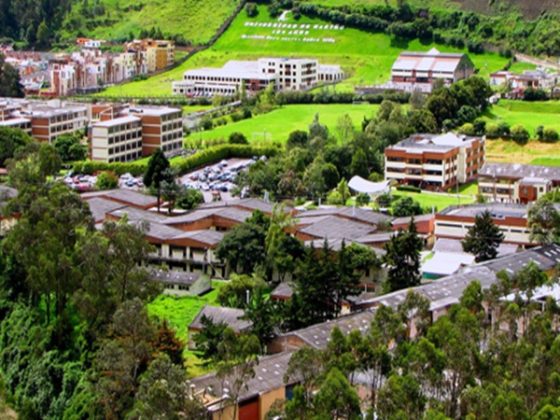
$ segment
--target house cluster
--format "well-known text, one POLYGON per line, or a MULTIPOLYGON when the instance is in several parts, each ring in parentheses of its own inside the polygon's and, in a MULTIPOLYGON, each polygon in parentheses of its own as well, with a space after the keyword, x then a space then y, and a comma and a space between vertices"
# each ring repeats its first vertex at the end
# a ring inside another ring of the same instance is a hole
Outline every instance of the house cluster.
POLYGON ((244 89, 249 93, 254 93, 262 90, 272 84, 277 91, 289 90, 298 91, 310 89, 320 84, 336 83, 344 78, 344 74, 339 65, 330 65, 320 64, 317 60, 302 58, 262 58, 255 61, 230 61, 220 68, 205 68, 189 70, 184 73, 183 80, 173 82, 172 89, 174 95, 193 96, 200 96, 205 97, 217 95, 226 96, 234 95, 244 89))
POLYGON ((530 88, 535 89, 542 89, 553 93, 553 92, 560 82, 560 74, 548 72, 543 69, 538 69, 534 70, 526 70, 520 74, 513 73, 509 71, 500 71, 490 74, 490 85, 497 87, 504 87, 509 90, 505 96, 513 99, 522 98, 525 90, 530 88))
MULTIPOLYGON (((268 347, 268 355, 260 357, 255 368, 255 373, 233 402, 229 390, 236 379, 234 375, 223 377, 213 373, 198 377, 191 381, 192 392, 203 401, 212 419, 230 418, 236 410, 238 419, 264 420, 274 403, 292 399, 294 387, 300 382, 301 378, 295 377, 286 378, 290 359, 296 350, 306 347, 322 350, 326 349, 333 329, 337 327, 345 334, 357 330, 365 334, 368 330, 378 308, 383 305, 396 309, 404 301, 410 290, 403 290, 380 296, 365 292, 347 302, 349 314, 336 319, 284 334, 276 338, 268 347)), ((560 245, 549 245, 538 247, 483 263, 472 265, 452 275, 444 277, 437 281, 416 287, 411 290, 430 300, 429 314, 432 322, 446 314, 453 305, 458 303, 465 288, 473 281, 479 281, 483 289, 487 289, 497 282, 499 273, 504 272, 511 276, 518 272, 532 261, 542 270, 551 275, 560 262, 560 245)), ((210 315, 215 322, 222 322, 239 329, 243 314, 227 311, 213 311, 210 315)), ((543 305, 549 297, 559 302, 558 288, 547 286, 539 288, 537 293, 524 299, 543 305)), ((499 328, 514 328, 508 325, 502 325, 499 320, 499 314, 492 311, 488 305, 484 305, 489 321, 499 328)), ((413 339, 417 333, 416 325, 418 321, 412 312, 407 324, 407 335, 413 339)), ((358 394, 367 399, 372 391, 367 384, 357 380, 358 394)), ((194 324, 191 333, 197 332, 194 324)), ((507 296, 503 299, 513 299, 513 296, 507 296)), ((517 328, 522 329, 524 325, 518 324, 517 328)))
POLYGON ((361 93, 375 93, 387 90, 392 90, 410 92, 419 91, 423 93, 431 93, 433 87, 436 82, 442 83, 448 85, 467 78, 474 74, 475 69, 473 64, 468 55, 461 53, 443 53, 434 48, 427 52, 402 52, 391 67, 391 80, 387 83, 370 87, 358 87, 357 91, 361 93))
POLYGON ((106 86, 131 79, 136 76, 149 74, 165 69, 175 62, 175 47, 173 41, 145 39, 133 41, 125 44, 122 52, 109 52, 104 49, 105 41, 78 37, 76 43, 79 50, 69 53, 40 53, 15 51, 10 47, 6 47, 1 50, 7 61, 19 70, 26 93, 56 97, 95 92, 106 86))
POLYGON ((0 127, 20 128, 39 141, 51 142, 61 134, 80 133, 88 134, 90 156, 92 160, 108 162, 122 162, 134 160, 152 154, 157 148, 161 148, 167 156, 181 153, 182 148, 183 132, 182 109, 159 106, 136 106, 127 104, 105 103, 81 104, 54 99, 49 101, 8 98, 0 98, 0 127))

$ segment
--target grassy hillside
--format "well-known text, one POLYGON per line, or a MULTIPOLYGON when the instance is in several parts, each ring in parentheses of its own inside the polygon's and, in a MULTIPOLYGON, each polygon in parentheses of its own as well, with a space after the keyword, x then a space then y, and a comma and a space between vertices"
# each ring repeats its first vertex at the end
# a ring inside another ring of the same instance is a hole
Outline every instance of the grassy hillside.
MULTIPOLYGON (((383 33, 372 33, 349 28, 339 30, 314 28, 313 25, 325 25, 325 21, 303 17, 299 20, 293 20, 290 15, 286 23, 311 24, 308 35, 276 34, 273 27, 246 26, 251 23, 274 23, 278 22, 270 18, 265 8, 260 6, 260 14, 255 18, 248 18, 244 12, 240 13, 226 32, 211 48, 195 55, 181 66, 144 81, 130 83, 108 89, 100 96, 152 96, 171 95, 171 81, 180 79, 184 70, 207 66, 222 66, 227 60, 240 59, 253 59, 265 56, 315 57, 323 63, 340 64, 350 77, 339 86, 344 90, 352 90, 355 85, 376 83, 388 81, 391 65, 402 50, 419 50, 426 51, 435 46, 443 51, 457 51, 456 49, 431 43, 422 43, 417 40, 409 42, 394 42, 391 37, 383 33), (313 42, 304 42, 303 37, 317 40, 313 42)), ((492 52, 478 55, 470 55, 482 75, 487 75, 491 72, 503 68, 507 60, 492 52)))
POLYGON ((319 114, 320 121, 327 126, 332 133, 336 135, 336 128, 338 120, 343 114, 348 114, 358 130, 364 117, 370 118, 376 114, 378 106, 366 104, 354 105, 334 104, 336 105, 291 105, 280 108, 266 114, 259 115, 253 118, 222 126, 208 131, 194 133, 187 139, 227 139, 232 132, 242 132, 249 141, 264 141, 285 142, 292 131, 297 130, 307 130, 315 115, 319 114))
MULTIPOLYGON (((523 125, 529 132, 534 137, 536 128, 541 125, 548 128, 553 128, 560 132, 560 101, 534 102, 530 102, 503 100, 494 106, 486 113, 485 118, 487 121, 495 123, 506 122, 512 126, 518 124, 523 125)), ((557 146, 558 150, 557 153, 560 154, 560 146, 557 146)))
POLYGON ((240 0, 100 0, 101 7, 95 11, 104 13, 94 13, 94 17, 85 16, 82 1, 75 2, 63 25, 63 36, 69 38, 80 32, 88 36, 111 40, 128 38, 131 33, 136 37, 144 29, 159 27, 165 36, 173 36, 180 35, 185 39, 196 44, 208 42, 222 24, 233 13, 240 0))

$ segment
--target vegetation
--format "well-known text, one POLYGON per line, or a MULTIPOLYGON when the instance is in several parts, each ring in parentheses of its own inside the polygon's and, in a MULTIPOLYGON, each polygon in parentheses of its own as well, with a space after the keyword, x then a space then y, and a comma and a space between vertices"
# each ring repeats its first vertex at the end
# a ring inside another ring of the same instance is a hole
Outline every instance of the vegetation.
POLYGON ((386 253, 385 257, 385 261, 388 266, 388 273, 386 285, 386 290, 390 292, 419 285, 421 280, 420 269, 420 252, 423 247, 422 241, 417 234, 416 227, 412 218, 406 231, 399 231, 396 235, 392 236, 390 240, 385 246, 386 253))
POLYGON ((31 137, 21 130, 5 127, 0 127, 0 166, 5 167, 8 160, 12 159, 16 155, 32 142, 31 137))
POLYGON ((23 87, 20 82, 20 78, 19 73, 13 66, 5 62, 5 57, 0 53, 0 96, 5 97, 24 97, 23 87))
POLYGON ((476 216, 474 225, 470 227, 465 238, 462 242, 463 250, 474 255, 477 262, 481 262, 496 258, 498 254, 498 249, 504 238, 504 235, 499 228, 493 222, 491 213, 486 209, 483 213, 476 216))
MULTIPOLYGON (((271 22, 272 20, 263 6, 259 6, 259 14, 253 18, 248 18, 245 13, 240 13, 234 20, 226 32, 208 49, 197 53, 183 64, 167 72, 151 77, 144 81, 133 82, 113 87, 99 94, 101 96, 169 96, 171 92, 170 81, 180 79, 186 70, 196 68, 222 66, 227 60, 244 59, 255 59, 265 56, 286 56, 318 58, 324 64, 340 64, 349 77, 336 87, 337 91, 352 91, 356 85, 360 85, 386 82, 389 78, 392 64, 402 50, 425 51, 435 47, 443 51, 467 51, 464 47, 451 47, 425 40, 395 40, 387 34, 349 28, 339 31, 331 31, 310 28, 308 36, 316 39, 332 38, 335 42, 302 42, 298 36, 295 40, 284 40, 258 39, 263 36, 274 36, 270 27, 245 26, 245 22, 271 22)), ((507 64, 507 59, 493 53, 471 54, 471 58, 480 70, 480 75, 487 76, 494 71, 502 69, 507 64)), ((303 16, 297 21, 290 13, 285 23, 296 24, 325 25, 330 23, 322 19, 303 16)))
POLYGON ((87 146, 82 144, 82 135, 79 133, 74 133, 70 134, 64 134, 56 138, 53 144, 63 162, 71 162, 83 160, 87 157, 87 146))

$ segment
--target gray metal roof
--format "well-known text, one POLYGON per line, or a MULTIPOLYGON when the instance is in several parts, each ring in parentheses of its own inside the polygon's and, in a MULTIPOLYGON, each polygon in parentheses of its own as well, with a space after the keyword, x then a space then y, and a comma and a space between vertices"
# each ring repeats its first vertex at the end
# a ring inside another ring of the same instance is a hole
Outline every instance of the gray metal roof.
POLYGON ((311 225, 298 229, 302 233, 307 234, 318 238, 322 238, 330 240, 342 239, 351 240, 359 238, 374 232, 376 231, 376 227, 372 225, 345 219, 337 216, 326 216, 328 217, 321 218, 311 225))
MULTIPOLYGON (((259 210, 265 213, 272 213, 275 204, 258 198, 238 198, 229 200, 206 203, 200 205, 199 208, 203 209, 212 208, 235 207, 239 207, 252 210, 259 210)), ((285 206, 285 211, 289 211, 292 209, 285 206)))
POLYGON ((86 193, 82 194, 82 198, 87 199, 94 197, 104 197, 110 199, 117 200, 135 206, 141 207, 156 206, 157 204, 157 198, 152 196, 148 195, 132 190, 119 188, 119 189, 86 193))
POLYGON ((120 208, 124 207, 124 204, 120 203, 101 197, 95 197, 85 201, 89 206, 91 212, 95 222, 100 222, 104 221, 107 213, 110 213, 120 208))
POLYGON ((523 218, 527 218, 528 206, 521 204, 495 203, 485 203, 481 204, 475 204, 459 206, 450 206, 438 213, 438 215, 465 217, 474 218, 486 211, 490 212, 493 219, 503 219, 507 217, 523 218))
POLYGON ((151 270, 150 274, 152 279, 166 284, 170 284, 191 285, 195 283, 200 277, 200 273, 189 272, 176 270, 170 270, 154 269, 156 270, 151 270))
MULTIPOLYGON (((459 253, 464 253, 461 241, 457 239, 439 238, 436 242, 433 248, 433 252, 459 253)), ((498 256, 503 256, 514 253, 518 250, 518 245, 514 244, 501 243, 498 249, 498 256)))
MULTIPOLYGON (((255 369, 255 376, 248 381, 239 398, 239 402, 245 400, 254 396, 269 392, 271 390, 277 389, 285 385, 284 376, 287 371, 292 352, 284 352, 273 355, 261 356, 255 369)), ((219 404, 220 398, 224 397, 231 385, 229 378, 224 380, 218 377, 214 372, 194 379, 190 382, 194 386, 196 390, 204 390, 205 393, 217 398, 216 404, 219 404)), ((219 405, 214 409, 220 409, 219 405)))
POLYGON ((383 214, 369 210, 353 207, 334 207, 330 208, 321 208, 298 213, 297 218, 304 224, 306 218, 320 216, 333 215, 360 222, 375 225, 383 224, 390 222, 391 218, 383 214))
POLYGON ((282 282, 271 292, 270 296, 274 298, 291 298, 293 295, 293 290, 290 284, 286 282, 282 282))
POLYGON ((531 165, 527 165, 511 163, 485 163, 479 171, 479 176, 497 177, 495 178, 503 177, 519 179, 526 178, 538 178, 555 181, 560 181, 560 167, 552 167, 531 165))
POLYGON ((236 332, 242 332, 251 328, 252 322, 241 318, 245 315, 244 311, 240 309, 225 307, 216 307, 207 305, 203 307, 189 326, 189 328, 201 330, 203 326, 201 322, 204 315, 215 323, 224 323, 229 327, 236 332))

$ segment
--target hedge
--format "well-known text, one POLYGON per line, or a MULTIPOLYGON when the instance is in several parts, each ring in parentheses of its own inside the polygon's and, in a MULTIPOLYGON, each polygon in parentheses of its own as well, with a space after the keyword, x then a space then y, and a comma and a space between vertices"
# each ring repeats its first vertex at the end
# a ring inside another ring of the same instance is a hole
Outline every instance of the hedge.
POLYGON ((422 192, 421 188, 418 187, 413 185, 400 185, 395 188, 399 191, 404 191, 420 193, 422 192))
MULTIPOLYGON (((176 158, 171 160, 171 166, 177 170, 180 175, 202 166, 233 157, 248 158, 256 156, 275 156, 281 149, 277 146, 259 146, 226 144, 222 144, 199 151, 192 155, 186 157, 176 158)), ((143 174, 147 167, 147 162, 140 163, 136 162, 119 162, 109 163, 94 161, 80 161, 73 164, 72 168, 75 173, 92 174, 99 171, 112 171, 119 175, 129 173, 135 176, 139 176, 143 174)))

